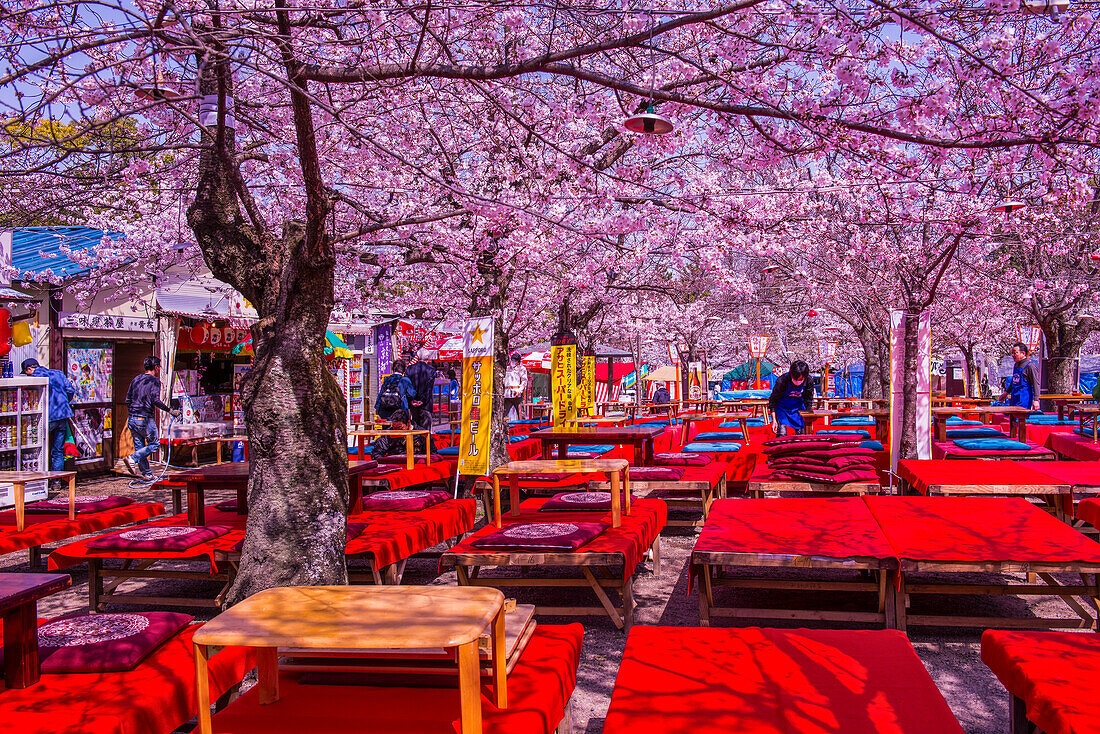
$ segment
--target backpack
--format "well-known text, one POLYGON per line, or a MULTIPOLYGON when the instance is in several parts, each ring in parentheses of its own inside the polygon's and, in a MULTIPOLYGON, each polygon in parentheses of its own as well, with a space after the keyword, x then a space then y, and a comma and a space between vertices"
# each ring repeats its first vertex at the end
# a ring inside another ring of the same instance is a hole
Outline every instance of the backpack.
POLYGON ((379 415, 384 417, 403 407, 401 394, 399 388, 402 375, 394 374, 385 378, 381 387, 376 403, 376 411, 379 415))

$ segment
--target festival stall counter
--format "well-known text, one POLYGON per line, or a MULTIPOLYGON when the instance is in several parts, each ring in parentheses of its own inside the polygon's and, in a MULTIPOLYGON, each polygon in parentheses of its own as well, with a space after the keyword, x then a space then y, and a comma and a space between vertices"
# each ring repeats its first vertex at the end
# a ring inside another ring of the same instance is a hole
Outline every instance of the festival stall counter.
MULTIPOLYGON (((47 378, 17 377, 0 380, 0 471, 11 472, 30 472, 45 471, 49 470, 48 423, 48 414, 49 391, 47 378)), ((44 500, 48 496, 45 480, 25 485, 24 501, 44 500)), ((0 480, 0 509, 16 506, 14 488, 11 483, 0 480)))

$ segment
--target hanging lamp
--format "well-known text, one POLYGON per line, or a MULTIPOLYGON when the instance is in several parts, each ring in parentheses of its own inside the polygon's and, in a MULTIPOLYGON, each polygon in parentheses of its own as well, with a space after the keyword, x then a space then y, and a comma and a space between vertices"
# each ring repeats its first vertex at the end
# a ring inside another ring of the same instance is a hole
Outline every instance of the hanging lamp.
POLYGON ((990 209, 996 213, 1001 213, 1010 214, 1026 207, 1027 206, 1026 202, 1019 200, 1001 200, 990 209))
POLYGON ((623 124, 629 130, 636 133, 662 135, 674 131, 674 125, 670 119, 656 113, 654 104, 650 101, 645 112, 627 117, 623 124))

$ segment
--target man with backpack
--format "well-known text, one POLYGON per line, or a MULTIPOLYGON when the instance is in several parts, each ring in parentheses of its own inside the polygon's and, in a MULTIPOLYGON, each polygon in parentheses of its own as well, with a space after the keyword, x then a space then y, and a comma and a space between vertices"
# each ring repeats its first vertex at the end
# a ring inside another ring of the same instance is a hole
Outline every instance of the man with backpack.
POLYGON ((405 374, 412 387, 412 393, 408 399, 412 424, 418 429, 425 430, 431 430, 432 424, 432 404, 436 370, 431 364, 419 359, 415 353, 411 352, 407 355, 410 362, 405 374))
POLYGON ((375 411, 380 419, 389 420, 393 413, 398 410, 402 410, 407 414, 410 408, 409 403, 409 397, 414 391, 411 383, 404 373, 406 369, 404 360, 395 360, 392 366, 393 372, 384 379, 380 387, 379 392, 375 405, 375 411))

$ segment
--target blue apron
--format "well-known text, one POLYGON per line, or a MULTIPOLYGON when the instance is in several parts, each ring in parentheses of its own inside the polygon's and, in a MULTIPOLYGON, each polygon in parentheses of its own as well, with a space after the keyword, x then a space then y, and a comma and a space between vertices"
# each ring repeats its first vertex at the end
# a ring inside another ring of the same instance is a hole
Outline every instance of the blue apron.
POLYGON ((1026 360, 1021 364, 1014 365, 1013 373, 1009 385, 1010 396, 1009 405, 1012 406, 1031 407, 1033 398, 1030 385, 1025 378, 1025 369, 1030 364, 1030 360, 1026 360))
POLYGON ((786 393, 779 398, 776 411, 776 420, 779 425, 786 425, 798 430, 802 430, 804 422, 800 412, 806 407, 802 396, 806 385, 798 386, 791 383, 786 393))

